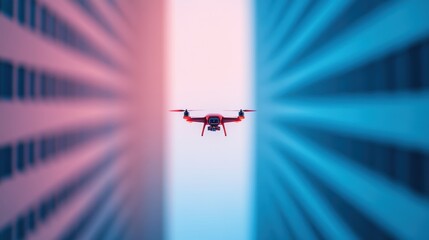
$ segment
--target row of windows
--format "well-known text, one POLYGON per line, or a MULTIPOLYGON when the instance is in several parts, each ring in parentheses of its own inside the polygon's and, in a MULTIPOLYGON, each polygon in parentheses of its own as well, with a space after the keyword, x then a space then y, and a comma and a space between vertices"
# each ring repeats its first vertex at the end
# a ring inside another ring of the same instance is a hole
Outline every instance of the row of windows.
MULTIPOLYGON (((105 218, 105 219, 94 235, 94 239, 108 239, 108 234, 110 229, 113 227, 117 220, 120 215, 120 213, 121 207, 117 207, 109 216, 105 218)), ((128 226, 126 223, 125 226, 128 226)), ((123 239, 125 238, 121 238, 119 239, 123 239)))
POLYGON ((9 144, 0 146, 0 182, 4 180, 12 178, 18 172, 23 173, 32 169, 39 163, 46 162, 63 153, 68 152, 91 141, 111 134, 119 128, 118 124, 109 123, 99 126, 93 126, 65 131, 65 132, 41 136, 37 139, 33 138, 22 140, 14 144, 9 144))
POLYGON ((128 19, 126 15, 121 9, 118 5, 117 1, 115 0, 108 0, 105 2, 109 3, 109 4, 114 11, 121 17, 128 26, 129 28, 133 28, 131 23, 129 19, 128 19))
POLYGON ((28 25, 31 29, 35 29, 36 27, 36 0, 19 0, 18 7, 18 20, 21 25, 28 25))
POLYGON ((345 156, 345 158, 366 168, 407 187, 412 191, 423 196, 429 197, 429 153, 414 149, 406 149, 386 143, 378 142, 371 139, 361 139, 357 137, 331 132, 325 130, 299 126, 294 125, 293 128, 302 135, 314 141, 319 145, 345 156))
POLYGON ((307 95, 315 96, 319 95, 342 94, 356 93, 377 92, 411 91, 426 90, 429 88, 429 39, 425 39, 407 48, 371 62, 347 72, 343 73, 323 79, 313 84, 306 86, 301 89, 296 91, 295 94, 300 96, 307 95))
MULTIPOLYGON (((343 35, 347 31, 354 27, 354 25, 388 3, 390 2, 386 0, 373 0, 371 1, 353 1, 349 4, 337 15, 331 20, 331 24, 325 28, 313 38, 310 39, 309 43, 293 60, 290 64, 286 63, 281 66, 277 74, 281 75, 289 69, 292 69, 304 63, 311 54, 317 52, 317 50, 322 48, 336 37, 343 35)), ((319 4, 321 3, 325 4, 323 1, 312 1, 307 4, 306 8, 299 17, 299 20, 295 21, 293 29, 289 27, 287 32, 282 35, 283 37, 277 48, 270 52, 270 58, 274 58, 277 53, 287 44, 291 36, 296 36, 298 31, 302 28, 302 23, 313 16, 314 11, 318 11, 324 7, 319 4), (319 3, 318 6, 315 2, 319 3)), ((286 11, 294 8, 289 6, 288 8, 285 8, 286 11)), ((277 21, 277 27, 282 25, 277 21)), ((267 38, 271 38, 270 34, 267 38)))
POLYGON ((27 27, 34 31, 39 30, 42 35, 59 42, 101 62, 111 67, 117 67, 115 63, 105 54, 72 26, 64 20, 57 16, 54 12, 44 5, 35 0, 0 0, 0 13, 1 13, 13 21, 15 17, 15 12, 17 12, 17 16, 16 18, 20 25, 27 27), (17 7, 17 11, 15 11, 15 7, 17 7))
POLYGON ((106 33, 110 35, 110 37, 119 43, 123 46, 127 46, 117 34, 115 30, 113 29, 109 23, 98 10, 96 6, 95 7, 91 1, 83 0, 74 0, 73 2, 77 4, 82 10, 100 26, 106 33))
MULTIPOLYGON (((327 186, 325 183, 312 174, 299 164, 301 162, 298 157, 289 153, 281 145, 277 149, 285 156, 284 160, 288 161, 296 167, 311 183, 317 190, 317 192, 323 196, 339 216, 341 217, 360 239, 394 239, 392 235, 385 231, 379 226, 373 220, 366 216, 327 186)), ((295 198, 294 194, 289 194, 299 207, 304 216, 308 215, 308 211, 302 207, 299 201, 295 198)), ((319 232, 318 236, 321 236, 320 232, 314 224, 310 217, 306 217, 307 221, 312 225, 316 233, 319 232)), ((285 186, 286 191, 289 189, 285 186)), ((323 239, 323 237, 319 237, 319 239, 323 239)), ((280 179, 279 177, 279 181, 282 182, 280 179)))
MULTIPOLYGON (((13 223, 10 223, 0 229, 0 240, 26 239, 45 223, 54 216, 57 211, 68 203, 74 197, 90 183, 101 175, 119 156, 119 152, 112 151, 101 159, 97 160, 97 164, 85 172, 45 198, 33 207, 24 213, 18 216, 13 223)), ((108 184, 107 191, 103 191, 103 193, 99 196, 103 196, 107 197, 106 192, 111 192, 111 186, 108 184)), ((102 203, 106 199, 98 198, 98 203, 102 203)))
MULTIPOLYGON (((94 219, 103 208, 109 201, 108 200, 118 186, 118 182, 111 182, 93 202, 89 204, 89 207, 85 210, 83 215, 78 218, 74 224, 72 224, 70 228, 62 235, 61 240, 74 240, 79 239, 82 232, 92 223, 94 219)), ((108 231, 108 228, 103 230, 108 231)))
MULTIPOLYGON (((292 36, 296 36, 298 31, 302 29, 302 23, 309 17, 311 17, 315 10, 319 10, 322 6, 320 5, 326 4, 322 1, 313 1, 307 2, 305 8, 300 13, 297 17, 295 21, 289 27, 284 30, 280 30, 278 26, 282 26, 281 22, 282 18, 286 18, 289 10, 294 9, 293 4, 298 4, 298 2, 288 1, 282 1, 284 6, 281 8, 282 14, 278 14, 278 18, 273 22, 273 26, 270 26, 270 31, 268 31, 263 35, 267 39, 273 39, 272 36, 277 34, 281 36, 277 44, 272 46, 274 47, 271 50, 267 55, 268 59, 273 59, 283 49, 288 46, 292 36)), ((288 69, 283 66, 282 65, 281 70, 288 69)))
POLYGON ((84 83, 84 80, 67 77, 61 77, 56 74, 44 71, 38 71, 23 65, 16 66, 12 62, 0 60, 0 100, 11 100, 15 98, 22 100, 32 100, 39 99, 46 100, 69 99, 90 99, 94 98, 107 99, 112 99, 117 97, 116 93, 109 89, 95 86, 90 84, 84 83))
MULTIPOLYGON (((276 178, 277 182, 279 182, 284 191, 294 204, 297 208, 297 209, 301 214, 304 220, 308 225, 311 230, 311 231, 316 237, 316 239, 327 239, 323 237, 322 232, 312 220, 312 218, 307 209, 303 206, 302 202, 297 199, 295 195, 291 192, 289 187, 285 184, 282 178, 279 174, 274 174, 275 179, 276 178)), ((275 199, 272 200, 274 203, 277 202, 279 203, 273 206, 277 207, 282 208, 282 203, 275 199)), ((278 211, 280 215, 280 218, 282 218, 282 212, 283 212, 280 208, 278 211)), ((297 235, 296 237, 291 231, 290 235, 291 234, 293 238, 291 239, 297 239, 297 235)), ((288 159, 290 158, 286 158, 284 159, 288 159)))

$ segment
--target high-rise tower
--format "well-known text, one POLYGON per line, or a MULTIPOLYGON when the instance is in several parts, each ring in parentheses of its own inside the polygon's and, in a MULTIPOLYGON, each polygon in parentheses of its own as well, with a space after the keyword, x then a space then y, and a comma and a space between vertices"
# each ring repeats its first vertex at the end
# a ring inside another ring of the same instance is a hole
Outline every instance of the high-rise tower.
POLYGON ((256 87, 258 116, 257 133, 255 229, 257 239, 427 239, 429 223, 429 24, 427 20, 428 1, 296 1, 284 0, 274 1, 256 0, 255 4, 256 44, 256 87))
POLYGON ((162 239, 162 128, 163 36, 163 1, 93 0, 0 0, 0 239, 162 239))

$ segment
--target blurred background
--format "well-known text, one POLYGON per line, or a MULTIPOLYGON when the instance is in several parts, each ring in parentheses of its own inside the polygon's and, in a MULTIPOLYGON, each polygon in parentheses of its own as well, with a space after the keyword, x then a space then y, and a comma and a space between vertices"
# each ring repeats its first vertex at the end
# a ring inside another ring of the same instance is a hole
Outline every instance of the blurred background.
POLYGON ((299 0, 0 0, 0 240, 31 239, 205 239, 429 239, 429 23, 427 16, 429 0, 326 1, 299 0), (246 114, 244 122, 227 124, 228 138, 220 132, 208 132, 201 138, 201 124, 184 122, 182 113, 167 113, 176 108, 204 109, 190 116, 218 113, 233 117, 237 114, 226 109, 255 108, 258 112, 246 114))

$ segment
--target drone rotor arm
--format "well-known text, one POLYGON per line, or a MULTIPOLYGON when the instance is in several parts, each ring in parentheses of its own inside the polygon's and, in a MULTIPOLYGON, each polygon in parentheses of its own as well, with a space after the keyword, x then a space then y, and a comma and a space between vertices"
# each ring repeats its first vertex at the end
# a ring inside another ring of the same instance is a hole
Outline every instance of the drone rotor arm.
POLYGON ((206 123, 206 118, 204 117, 195 117, 197 118, 189 117, 184 117, 184 119, 188 122, 195 122, 206 123))
POLYGON ((223 123, 239 122, 243 120, 242 119, 245 117, 235 117, 233 118, 229 117, 226 117, 222 118, 223 123))

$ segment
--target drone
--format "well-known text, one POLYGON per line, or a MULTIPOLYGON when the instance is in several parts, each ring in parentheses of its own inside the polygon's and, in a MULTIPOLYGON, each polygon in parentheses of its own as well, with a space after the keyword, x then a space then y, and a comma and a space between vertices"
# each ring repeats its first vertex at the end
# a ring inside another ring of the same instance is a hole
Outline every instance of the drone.
POLYGON ((238 116, 236 117, 224 117, 223 115, 219 114, 209 114, 204 117, 191 117, 188 112, 195 111, 203 111, 201 110, 175 109, 177 110, 170 110, 170 112, 183 112, 183 119, 190 123, 195 122, 203 123, 203 126, 201 136, 204 136, 204 132, 207 125, 209 125, 207 128, 208 131, 214 131, 212 132, 219 131, 221 129, 219 125, 223 125, 222 126, 224 133, 224 135, 227 136, 226 128, 225 127, 225 123, 238 122, 243 121, 241 120, 245 119, 244 113, 247 112, 255 112, 256 110, 243 109, 237 110, 224 110, 227 111, 238 111, 238 116))

